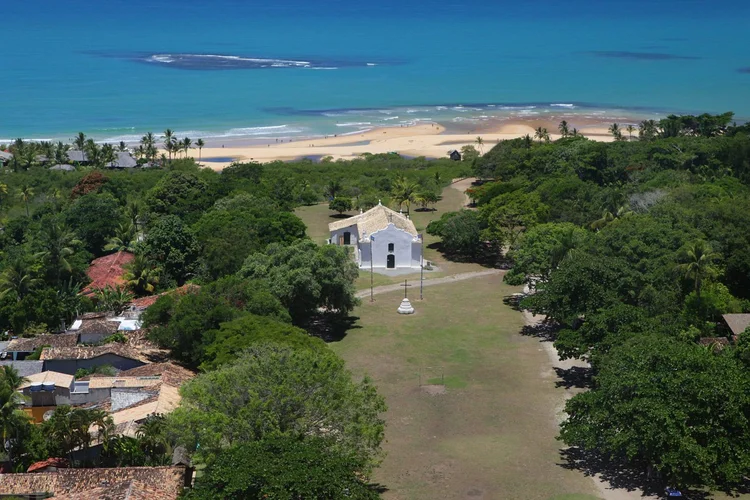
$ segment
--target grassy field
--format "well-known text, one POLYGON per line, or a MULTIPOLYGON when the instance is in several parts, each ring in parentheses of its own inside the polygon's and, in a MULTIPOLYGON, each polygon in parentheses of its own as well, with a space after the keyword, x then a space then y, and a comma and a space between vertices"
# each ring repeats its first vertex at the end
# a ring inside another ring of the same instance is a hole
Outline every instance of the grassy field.
MULTIPOLYGON (((463 192, 450 186, 443 189, 442 198, 436 205, 434 211, 421 212, 413 210, 410 215, 418 231, 424 235, 425 241, 424 258, 437 266, 438 270, 425 273, 425 279, 436 278, 466 272, 476 271, 483 269, 482 265, 471 263, 459 263, 446 260, 438 251, 429 247, 439 239, 424 232, 429 222, 440 218, 443 213, 460 210, 463 206, 465 199, 463 192)), ((294 213, 307 225, 307 233, 309 237, 319 244, 324 244, 329 237, 328 224, 335 221, 341 220, 336 213, 329 210, 327 204, 299 207, 294 213)), ((391 277, 375 273, 373 277, 374 286, 386 285, 405 280, 419 280, 419 272, 405 276, 391 277)), ((361 270, 359 279, 356 283, 357 289, 364 289, 370 287, 370 273, 366 270, 361 270)), ((350 212, 346 215, 355 215, 359 212, 350 212)))
POLYGON ((378 295, 374 304, 366 300, 354 313, 360 320, 343 340, 332 345, 356 374, 368 373, 388 402, 386 441, 384 445, 387 455, 374 479, 389 489, 383 497, 393 499, 492 499, 591 500, 597 498, 591 480, 559 466, 557 427, 554 414, 563 397, 554 385, 549 360, 537 341, 518 334, 523 322, 522 315, 503 304, 503 297, 517 290, 503 284, 501 275, 432 287, 425 290, 425 301, 414 301, 415 316, 401 316, 396 313, 400 293, 378 295))

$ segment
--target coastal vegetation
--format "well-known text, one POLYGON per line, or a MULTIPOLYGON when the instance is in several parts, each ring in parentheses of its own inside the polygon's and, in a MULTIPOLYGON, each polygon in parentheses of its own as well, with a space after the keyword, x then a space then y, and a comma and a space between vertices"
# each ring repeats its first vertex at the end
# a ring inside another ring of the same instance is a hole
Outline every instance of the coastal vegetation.
MULTIPOLYGON (((545 326, 561 358, 582 360, 590 366, 584 390, 568 401, 559 437, 572 450, 641 471, 668 483, 694 487, 742 488, 750 468, 750 386, 746 334, 732 335, 723 324, 723 314, 750 312, 750 127, 730 125, 732 115, 672 116, 631 129, 613 125, 614 143, 591 142, 566 123, 558 125, 562 138, 554 141, 543 125, 531 136, 501 142, 482 154, 485 143, 480 136, 460 161, 405 159, 396 154, 366 155, 351 161, 235 163, 220 172, 202 168, 187 156, 193 140, 147 134, 138 148, 139 163, 157 168, 103 169, 114 153, 79 134, 71 150, 86 150, 93 160, 68 172, 51 170, 37 157, 45 146, 23 141, 12 146, 13 157, 2 170, 0 200, 0 329, 6 337, 59 332, 81 313, 100 309, 123 311, 134 298, 158 295, 142 317, 150 339, 199 375, 182 388, 183 403, 172 414, 150 421, 136 437, 109 437, 112 425, 105 415, 62 407, 42 426, 33 426, 20 408, 18 374, 6 367, 0 374, 0 427, 6 459, 19 471, 37 460, 91 446, 88 429, 94 426, 108 446, 95 464, 112 466, 166 463, 173 448, 184 447, 202 469, 191 498, 257 497, 283 491, 303 496, 374 498, 373 474, 383 457, 386 401, 367 374, 373 367, 347 343, 325 344, 344 335, 359 304, 355 288, 360 273, 344 247, 322 244, 324 232, 313 234, 294 210, 307 205, 328 220, 383 203, 417 218, 429 214, 453 179, 475 176, 479 179, 467 193, 474 207, 435 215, 426 226, 430 245, 447 259, 509 269, 504 279, 465 293, 473 332, 455 329, 446 315, 437 323, 417 314, 426 332, 442 332, 441 344, 455 347, 455 357, 445 361, 429 349, 429 336, 388 334, 375 321, 365 327, 404 353, 406 365, 427 351, 426 362, 453 366, 445 386, 459 388, 488 375, 472 371, 484 354, 454 343, 476 337, 489 353, 504 349, 520 326, 520 316, 501 304, 483 304, 483 297, 509 295, 521 284, 529 288, 519 306, 546 318, 545 326), (86 295, 87 268, 92 259, 115 252, 133 253, 121 286, 86 295), (233 463, 243 463, 242 474, 233 474, 233 463)), ((459 296, 436 296, 429 314, 449 315, 459 296)), ((44 152, 64 160, 65 144, 44 152)), ((468 455, 474 441, 456 443, 458 452, 468 455)), ((385 317, 375 306, 362 317, 385 317)), ((352 345, 373 341, 360 336, 352 345)))

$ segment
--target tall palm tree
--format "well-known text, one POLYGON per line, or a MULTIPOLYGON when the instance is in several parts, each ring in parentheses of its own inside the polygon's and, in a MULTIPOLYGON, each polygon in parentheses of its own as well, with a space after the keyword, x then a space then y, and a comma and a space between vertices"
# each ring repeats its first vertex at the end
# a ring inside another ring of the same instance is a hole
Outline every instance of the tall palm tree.
POLYGON ((83 132, 79 132, 75 138, 74 137, 73 143, 77 150, 83 152, 84 152, 86 148, 87 140, 86 136, 83 132))
POLYGON ((76 248, 82 244, 75 233, 67 227, 56 221, 50 221, 42 226, 40 233, 40 238, 43 250, 36 255, 38 257, 47 261, 52 268, 58 284, 61 282, 61 275, 63 270, 68 273, 72 273, 72 267, 68 259, 76 253, 76 248))
POLYGON ((120 152, 127 152, 128 149, 126 144, 124 141, 120 141, 118 146, 117 149, 120 152))
POLYGON ((186 137, 182 140, 181 144, 182 150, 183 150, 185 154, 185 158, 187 158, 189 150, 190 149, 192 145, 192 141, 190 138, 186 137))
POLYGON ((538 139, 539 139, 540 144, 544 139, 545 142, 549 142, 550 138, 549 134, 546 128, 540 126, 536 129, 534 137, 538 139))
POLYGON ((108 165, 115 161, 116 158, 115 149, 110 143, 104 143, 101 148, 101 161, 103 165, 108 165))
POLYGON ((601 218, 591 223, 590 226, 593 229, 597 231, 605 227, 614 221, 628 215, 632 214, 632 210, 631 210, 625 205, 621 205, 615 212, 605 209, 601 218))
POLYGON ((525 148, 528 149, 532 147, 533 141, 532 137, 528 134, 527 134, 522 138, 525 148))
POLYGON ((169 160, 171 160, 171 155, 175 140, 174 133, 171 129, 165 129, 164 136, 163 140, 165 148, 169 155, 169 160))
POLYGON ((632 141, 632 137, 633 133, 636 129, 632 124, 628 124, 628 125, 626 128, 627 131, 629 135, 628 142, 632 141))
POLYGON ((564 138, 568 137, 569 133, 569 128, 568 124, 566 120, 562 120, 559 125, 558 129, 562 137, 563 138, 564 138))
POLYGON ((475 144, 477 144, 478 150, 479 148, 481 154, 483 154, 483 149, 484 141, 482 137, 478 136, 475 140, 475 144))
POLYGON ((143 148, 144 154, 148 162, 152 162, 156 156, 157 152, 155 145, 156 141, 154 134, 152 132, 148 132, 147 134, 142 137, 140 143, 143 148))
POLYGON ((30 274, 29 269, 25 262, 19 259, 11 260, 9 265, 0 274, 0 299, 11 293, 15 293, 18 301, 24 298, 39 281, 30 274))
POLYGON ((139 228, 140 219, 143 211, 141 205, 137 199, 130 199, 126 202, 125 209, 125 214, 129 221, 133 226, 135 232, 137 237, 137 235, 139 228))
POLYGON ((658 128, 657 124, 655 120, 643 120, 639 125, 639 139, 644 140, 650 140, 656 137, 658 133, 658 128))
POLYGON ((620 124, 614 123, 608 129, 610 134, 618 141, 622 139, 622 132, 619 126, 619 125, 620 124))
POLYGON ((573 128, 570 134, 573 137, 578 137, 579 135, 579 130, 578 132, 577 128, 573 128))
POLYGON ((199 150, 199 163, 198 161, 199 165, 201 161, 202 149, 205 145, 205 144, 202 138, 199 138, 196 142, 196 146, 199 150))
POLYGON ((68 155, 69 145, 63 143, 63 142, 59 141, 55 147, 54 156, 54 162, 57 164, 64 164, 69 163, 70 159, 68 155))
POLYGON ((136 241, 136 234, 135 227, 132 221, 129 221, 119 224, 114 236, 110 238, 107 244, 105 245, 104 250, 109 251, 122 251, 133 252, 136 241))
POLYGON ((683 272, 686 278, 692 278, 694 281, 694 289, 699 303, 703 281, 715 274, 716 271, 713 265, 714 261, 718 259, 719 254, 715 252, 707 242, 700 240, 687 246, 685 250, 683 258, 684 262, 678 266, 678 269, 683 272))
POLYGON ((140 441, 142 447, 146 453, 153 458, 163 457, 170 454, 170 443, 167 437, 166 420, 162 415, 151 415, 144 420, 136 431, 136 436, 140 441))
POLYGON ((18 193, 18 197, 24 202, 26 211, 26 216, 30 218, 29 204, 30 200, 34 197, 34 191, 32 187, 28 185, 24 184, 19 189, 18 193))

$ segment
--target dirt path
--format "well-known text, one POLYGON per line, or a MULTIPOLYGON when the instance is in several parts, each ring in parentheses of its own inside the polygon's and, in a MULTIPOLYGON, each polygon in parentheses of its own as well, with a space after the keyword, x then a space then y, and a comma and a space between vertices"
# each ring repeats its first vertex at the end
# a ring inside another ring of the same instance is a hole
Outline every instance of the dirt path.
POLYGON ((464 193, 465 201, 464 199, 463 207, 467 207, 470 205, 471 201, 470 197, 465 194, 466 190, 470 188, 477 179, 472 177, 459 180, 451 184, 452 188, 464 193))
MULTIPOLYGON (((490 275, 494 275, 504 273, 504 270, 494 269, 489 269, 484 271, 468 272, 445 277, 441 278, 425 279, 423 284, 425 287, 429 286, 456 282, 490 275)), ((373 295, 387 293, 403 289, 403 285, 399 282, 398 284, 386 285, 375 287, 372 291, 373 295)), ((356 291, 357 298, 364 298, 370 296, 370 289, 356 291)))

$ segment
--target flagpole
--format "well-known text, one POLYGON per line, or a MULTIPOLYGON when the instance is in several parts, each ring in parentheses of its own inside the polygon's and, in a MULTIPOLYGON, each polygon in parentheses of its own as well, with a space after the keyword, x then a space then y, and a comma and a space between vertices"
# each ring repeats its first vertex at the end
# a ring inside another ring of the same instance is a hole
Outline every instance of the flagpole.
POLYGON ((423 240, 423 235, 420 235, 421 245, 421 253, 420 258, 421 256, 420 275, 420 301, 424 300, 423 299, 423 282, 424 264, 423 247, 424 249, 423 240))
POLYGON ((370 240, 370 249, 371 277, 371 302, 374 302, 374 290, 373 285, 374 287, 373 274, 373 238, 371 235, 370 240))

